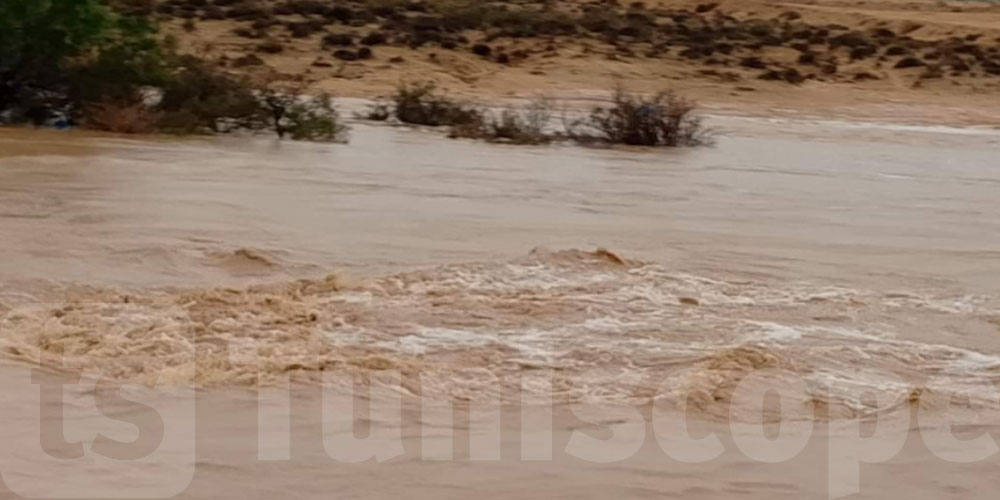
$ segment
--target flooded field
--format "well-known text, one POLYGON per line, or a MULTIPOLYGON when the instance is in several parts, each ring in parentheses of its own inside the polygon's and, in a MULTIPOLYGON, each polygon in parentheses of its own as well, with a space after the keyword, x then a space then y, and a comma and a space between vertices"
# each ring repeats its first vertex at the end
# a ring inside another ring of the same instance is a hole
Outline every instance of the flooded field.
MULTIPOLYGON (((732 400, 733 389, 753 371, 768 367, 794 374, 810 404, 782 415, 784 419, 825 421, 896 412, 912 406, 945 409, 949 390, 968 394, 964 406, 978 412, 992 403, 992 394, 975 390, 1000 378, 1000 167, 1000 131, 714 117, 722 136, 715 148, 668 151, 563 147, 524 148, 446 140, 433 132, 356 124, 350 145, 297 144, 245 138, 177 140, 131 139, 45 131, 0 130, 0 378, 13 388, 11 401, 37 390, 19 375, 21 363, 59 354, 66 369, 164 389, 199 386, 198 427, 214 430, 203 442, 192 497, 270 497, 290 480, 333 487, 314 455, 277 465, 243 463, 251 424, 236 418, 228 428, 224 415, 248 404, 245 389, 294 381, 305 400, 326 371, 401 372, 403 396, 467 401, 524 399, 524 374, 553 372, 551 396, 555 403, 612 402, 687 404, 708 425, 761 418, 732 400), (235 484, 266 469, 277 474, 262 490, 244 491, 235 484)), ((655 458, 643 450, 633 464, 588 477, 593 486, 574 490, 580 498, 606 498, 622 480, 636 484, 633 497, 671 492, 694 498, 735 493, 819 499, 826 484, 762 481, 791 469, 746 468, 734 457, 701 469, 654 478, 655 458), (734 476, 729 485, 711 479, 734 476)), ((449 490, 445 465, 435 468, 440 487, 426 486, 419 459, 394 466, 396 482, 383 483, 377 469, 362 469, 349 498, 397 494, 417 484, 420 498, 466 498, 510 479, 521 486, 495 498, 551 497, 528 487, 543 479, 574 482, 590 474, 557 461, 533 472, 511 463, 471 473, 449 490)), ((867 497, 883 499, 892 486, 881 474, 867 497)), ((933 469, 933 462, 915 453, 913 462, 933 469)), ((316 422, 305 418, 294 426, 306 430, 316 422)))
POLYGON ((593 150, 575 147, 521 148, 442 140, 438 133, 383 127, 356 126, 350 146, 330 146, 229 138, 186 141, 148 141, 45 132, 0 132, 0 255, 4 263, 0 277, 139 287, 218 285, 345 272, 364 277, 421 266, 512 259, 540 246, 555 249, 604 247, 630 257, 652 260, 674 269, 714 275, 756 273, 762 278, 870 285, 877 288, 936 285, 985 290, 999 277, 994 266, 1000 237, 994 199, 1000 176, 993 166, 1000 132, 963 129, 934 130, 730 119, 717 126, 727 131, 716 148, 657 152, 593 150))

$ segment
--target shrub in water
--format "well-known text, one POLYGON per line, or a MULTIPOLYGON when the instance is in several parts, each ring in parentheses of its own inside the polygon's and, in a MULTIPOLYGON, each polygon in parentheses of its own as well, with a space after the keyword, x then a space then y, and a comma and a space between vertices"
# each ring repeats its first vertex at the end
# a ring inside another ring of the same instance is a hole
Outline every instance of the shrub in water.
POLYGON ((671 92, 661 92, 651 97, 645 97, 629 93, 619 86, 614 92, 611 107, 596 107, 586 118, 570 123, 567 129, 569 136, 578 142, 670 147, 710 145, 712 141, 710 132, 703 124, 701 118, 694 113, 696 107, 694 103, 671 92))
POLYGON ((337 111, 333 106, 331 97, 323 93, 317 96, 306 96, 300 88, 287 88, 285 89, 266 89, 261 91, 259 99, 268 121, 269 128, 277 133, 280 139, 286 136, 292 139, 322 142, 346 142, 347 127, 342 124, 337 111))
POLYGON ((551 100, 544 98, 538 98, 522 108, 516 109, 504 109, 499 114, 489 113, 483 113, 483 119, 476 122, 455 126, 451 129, 450 137, 457 137, 483 139, 494 142, 504 142, 513 144, 536 145, 550 143, 554 137, 546 131, 551 120, 553 107, 551 100))
POLYGON ((392 97, 394 115, 401 122, 411 124, 434 126, 456 126, 476 123, 482 121, 482 114, 478 109, 458 103, 436 93, 436 85, 432 82, 401 83, 392 97))
POLYGON ((259 117, 259 108, 252 89, 246 80, 229 75, 216 69, 207 63, 191 56, 181 56, 177 62, 177 69, 162 90, 162 96, 157 107, 162 114, 160 125, 164 131, 176 133, 219 133, 241 128, 255 128, 259 117))
POLYGON ((385 121, 389 119, 392 114, 392 111, 388 105, 384 103, 375 103, 368 108, 364 114, 359 117, 373 121, 385 121))

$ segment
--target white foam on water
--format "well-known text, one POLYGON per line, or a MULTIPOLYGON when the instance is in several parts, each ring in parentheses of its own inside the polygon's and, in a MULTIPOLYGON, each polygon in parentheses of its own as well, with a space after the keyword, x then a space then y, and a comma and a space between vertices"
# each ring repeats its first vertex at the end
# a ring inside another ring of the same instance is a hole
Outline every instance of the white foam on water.
POLYGON ((761 340, 765 341, 784 342, 788 342, 802 339, 803 332, 799 329, 788 326, 770 322, 761 322, 751 321, 750 324, 760 327, 761 331, 752 333, 748 340, 755 341, 761 340))
POLYGON ((390 341, 375 342, 374 347, 414 355, 422 355, 429 352, 440 351, 473 349, 487 346, 495 342, 495 338, 469 331, 443 328, 432 328, 417 325, 414 333, 397 338, 390 341))

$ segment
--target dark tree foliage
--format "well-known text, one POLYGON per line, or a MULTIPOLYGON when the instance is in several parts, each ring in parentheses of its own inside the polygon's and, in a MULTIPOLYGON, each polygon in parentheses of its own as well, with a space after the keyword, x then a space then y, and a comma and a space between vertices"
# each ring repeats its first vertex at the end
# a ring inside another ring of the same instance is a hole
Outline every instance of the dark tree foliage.
POLYGON ((8 121, 29 121, 40 123, 58 114, 72 115, 80 110, 84 102, 111 98, 124 99, 140 85, 156 84, 162 76, 163 62, 157 42, 152 38, 153 30, 144 20, 119 15, 96 0, 3 0, 0 4, 0 111, 8 121))

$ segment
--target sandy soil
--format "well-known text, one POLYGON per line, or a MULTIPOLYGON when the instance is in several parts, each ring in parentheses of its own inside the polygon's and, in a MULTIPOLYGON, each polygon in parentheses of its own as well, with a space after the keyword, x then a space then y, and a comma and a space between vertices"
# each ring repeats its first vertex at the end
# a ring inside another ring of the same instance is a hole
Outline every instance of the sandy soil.
MULTIPOLYGON (((542 94, 570 100, 601 98, 617 80, 636 90, 647 92, 670 88, 700 100, 706 108, 717 112, 757 115, 812 115, 860 120, 995 126, 1000 110, 1000 76, 946 74, 943 78, 921 79, 922 68, 893 69, 885 58, 841 62, 840 74, 871 73, 880 79, 855 81, 849 78, 808 80, 800 85, 760 80, 755 71, 739 67, 716 68, 676 56, 662 58, 620 57, 613 48, 591 39, 556 40, 557 50, 504 65, 472 54, 468 49, 446 50, 433 44, 417 49, 399 46, 378 46, 372 60, 344 62, 335 58, 317 42, 322 34, 296 39, 279 30, 275 36, 286 48, 281 54, 255 53, 265 64, 240 71, 308 81, 317 88, 345 97, 385 97, 401 80, 432 79, 443 88, 460 95, 478 99, 521 98, 542 94)), ((945 2, 889 0, 770 2, 758 0, 723 0, 715 10, 739 19, 776 19, 790 12, 799 13, 801 22, 816 26, 835 24, 858 30, 887 28, 919 40, 938 41, 972 36, 984 46, 1000 44, 1000 5, 980 2, 945 2)), ((166 30, 177 35, 183 49, 229 61, 254 52, 260 40, 242 38, 232 33, 237 21, 198 21, 192 33, 180 28, 180 19, 166 22, 166 30)), ((510 53, 519 49, 530 51, 553 40, 498 39, 495 46, 510 53)), ((784 46, 763 48, 768 59, 793 63, 799 52, 784 46)), ((700 2, 685 0, 646 2, 650 7, 693 10, 700 2)))

